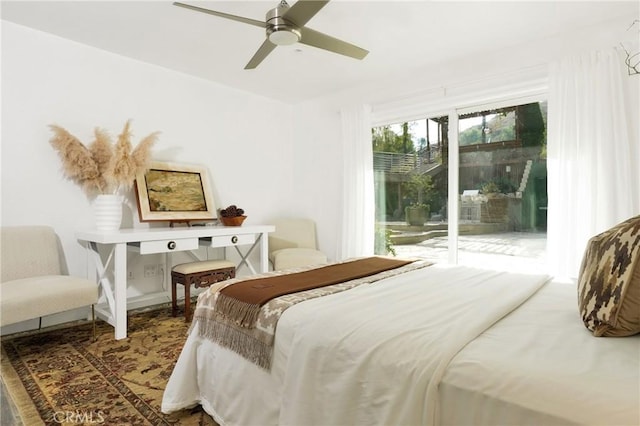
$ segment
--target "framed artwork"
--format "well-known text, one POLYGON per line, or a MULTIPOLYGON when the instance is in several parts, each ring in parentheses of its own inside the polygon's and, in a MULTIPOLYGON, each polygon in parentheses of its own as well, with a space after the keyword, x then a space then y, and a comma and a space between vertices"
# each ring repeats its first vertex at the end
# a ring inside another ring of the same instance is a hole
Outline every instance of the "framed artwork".
POLYGON ((214 220, 218 216, 213 201, 211 188, 207 169, 202 166, 161 162, 152 162, 149 169, 136 177, 135 187, 140 222, 159 221, 175 221, 214 220))

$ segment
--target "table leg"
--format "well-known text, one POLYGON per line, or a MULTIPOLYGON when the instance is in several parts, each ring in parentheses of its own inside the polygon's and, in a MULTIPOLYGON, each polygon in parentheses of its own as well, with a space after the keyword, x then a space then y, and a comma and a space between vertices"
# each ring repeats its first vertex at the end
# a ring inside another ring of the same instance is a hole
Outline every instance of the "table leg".
POLYGON ((263 273, 268 272, 268 239, 265 233, 261 233, 257 235, 257 239, 249 249, 243 254, 238 246, 234 246, 237 252, 241 256, 241 260, 236 268, 239 269, 242 265, 246 265, 250 270, 253 275, 257 273, 249 261, 249 257, 250 255, 256 247, 260 246, 260 272, 263 273))
POLYGON ((185 280, 184 286, 185 296, 185 321, 188 322, 190 321, 191 313, 191 308, 190 289, 191 285, 189 281, 190 280, 185 280))
POLYGON ((109 278, 108 270, 113 260, 114 250, 112 249, 107 257, 106 261, 103 264, 97 244, 92 241, 89 245, 89 250, 94 262, 97 281, 100 284, 101 294, 105 296, 109 310, 108 315, 105 319, 108 322, 113 325, 114 321, 113 313, 115 308, 114 291, 113 287, 109 278))
POLYGON ((126 243, 117 243, 114 248, 115 252, 114 265, 114 274, 115 312, 113 312, 115 323, 115 340, 123 339, 127 337, 127 264, 127 252, 126 243))
POLYGON ((176 317, 177 315, 177 284, 176 282, 172 277, 171 281, 171 285, 172 303, 172 317, 176 317))
POLYGON ((262 273, 268 272, 269 265, 268 260, 269 260, 268 245, 268 237, 267 233, 262 233, 259 238, 261 247, 260 250, 260 268, 262 273))

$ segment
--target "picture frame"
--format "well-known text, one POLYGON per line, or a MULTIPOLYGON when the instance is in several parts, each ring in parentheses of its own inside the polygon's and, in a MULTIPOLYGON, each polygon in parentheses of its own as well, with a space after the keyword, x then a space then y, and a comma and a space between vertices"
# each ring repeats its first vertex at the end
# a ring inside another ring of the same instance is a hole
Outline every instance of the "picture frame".
POLYGON ((137 174, 135 182, 136 197, 140 222, 165 221, 176 222, 205 221, 217 219, 217 211, 213 200, 210 181, 207 168, 199 165, 152 161, 146 172, 137 174))

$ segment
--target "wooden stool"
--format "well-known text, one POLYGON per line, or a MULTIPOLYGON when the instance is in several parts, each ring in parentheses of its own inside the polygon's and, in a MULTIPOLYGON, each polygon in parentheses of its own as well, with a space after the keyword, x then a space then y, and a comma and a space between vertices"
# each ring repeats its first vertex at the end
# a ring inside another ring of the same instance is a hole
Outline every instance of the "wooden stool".
POLYGON ((185 321, 189 321, 191 316, 191 309, 190 288, 193 283, 195 288, 208 287, 214 283, 235 277, 235 267, 234 263, 224 260, 212 260, 186 263, 175 265, 172 269, 171 275, 172 297, 172 316, 177 317, 177 284, 184 284, 185 292, 185 321))

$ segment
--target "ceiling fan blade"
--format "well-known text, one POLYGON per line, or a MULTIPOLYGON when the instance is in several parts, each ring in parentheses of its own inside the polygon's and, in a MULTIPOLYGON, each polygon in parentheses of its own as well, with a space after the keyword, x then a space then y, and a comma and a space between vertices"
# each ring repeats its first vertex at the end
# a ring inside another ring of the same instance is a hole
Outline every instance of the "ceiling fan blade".
POLYGON ((178 2, 174 2, 173 5, 204 13, 220 17, 256 26, 263 28, 266 28, 266 24, 265 22, 243 17, 225 13, 211 10, 178 2))
POLYGON ((295 24, 299 27, 302 27, 330 1, 328 0, 299 0, 292 6, 291 6, 283 16, 284 19, 295 24))
POLYGON ((265 40, 258 50, 247 64, 244 69, 255 69, 266 57, 270 53, 275 49, 276 45, 271 42, 267 39, 265 40))
POLYGON ((336 53, 358 59, 363 59, 369 52, 369 51, 344 41, 306 27, 301 28, 301 35, 300 43, 308 45, 336 53))

